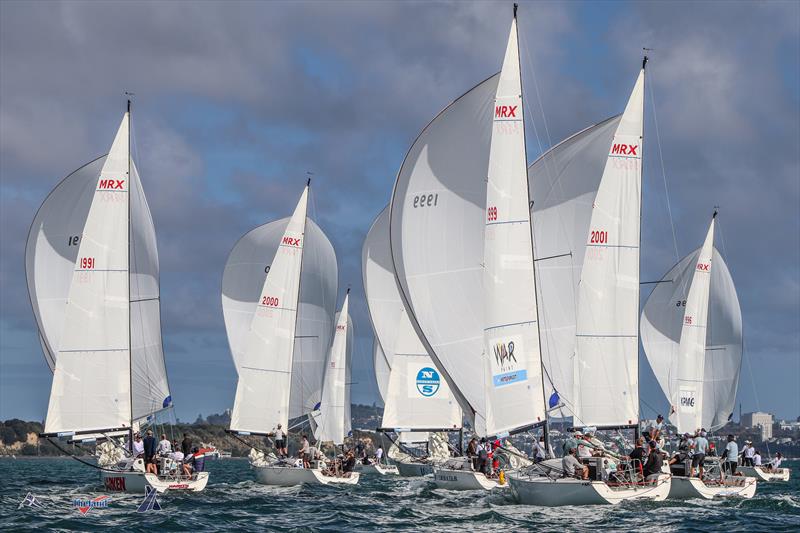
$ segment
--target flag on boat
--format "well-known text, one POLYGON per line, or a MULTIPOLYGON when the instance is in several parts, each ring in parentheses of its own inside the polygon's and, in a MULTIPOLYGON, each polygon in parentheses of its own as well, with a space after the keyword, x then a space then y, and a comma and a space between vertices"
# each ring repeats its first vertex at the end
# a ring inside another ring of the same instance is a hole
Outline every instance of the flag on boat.
POLYGON ((21 509, 23 507, 31 507, 42 508, 44 507, 31 492, 28 492, 26 496, 18 506, 18 509, 21 509))

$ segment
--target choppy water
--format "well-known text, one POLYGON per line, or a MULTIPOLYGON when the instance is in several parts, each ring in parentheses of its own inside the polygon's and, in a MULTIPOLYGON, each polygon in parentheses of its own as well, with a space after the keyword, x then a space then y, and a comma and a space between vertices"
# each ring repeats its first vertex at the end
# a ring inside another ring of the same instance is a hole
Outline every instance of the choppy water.
POLYGON ((208 463, 212 478, 205 492, 197 494, 174 494, 159 496, 162 512, 136 513, 143 496, 104 492, 95 470, 68 459, 19 459, 1 458, 0 463, 0 530, 9 531, 52 529, 71 530, 161 531, 167 530, 314 531, 386 531, 390 530, 458 532, 487 531, 595 531, 599 529, 667 531, 800 531, 800 462, 788 463, 794 470, 790 483, 759 484, 757 495, 751 500, 633 502, 615 507, 579 507, 541 508, 517 505, 505 490, 492 493, 442 491, 423 478, 362 476, 359 485, 347 488, 318 486, 281 489, 256 484, 245 460, 227 460, 208 463), (91 509, 85 516, 72 506, 75 498, 89 499, 107 494, 112 497, 107 509, 91 509), (27 492, 32 492, 45 508, 17 508, 27 492))

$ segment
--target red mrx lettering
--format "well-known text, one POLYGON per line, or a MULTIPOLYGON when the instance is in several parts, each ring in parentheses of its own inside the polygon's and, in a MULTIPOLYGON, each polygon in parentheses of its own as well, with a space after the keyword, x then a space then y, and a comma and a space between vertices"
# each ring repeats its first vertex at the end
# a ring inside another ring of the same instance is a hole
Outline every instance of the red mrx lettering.
POLYGON ((611 154, 623 155, 636 156, 637 154, 638 145, 622 144, 616 143, 612 145, 611 154))
POLYGON ((98 186, 98 190, 120 190, 124 188, 125 180, 107 179, 100 179, 98 186))
POLYGON ((513 106, 501 105, 495 107, 495 118, 516 118, 516 111, 519 106, 513 106))
POLYGON ((696 267, 698 271, 704 271, 708 272, 710 268, 710 264, 700 263, 698 263, 696 267))
POLYGON ((284 237, 283 236, 282 243, 283 244, 291 246, 298 246, 299 248, 300 242, 300 238, 284 237))

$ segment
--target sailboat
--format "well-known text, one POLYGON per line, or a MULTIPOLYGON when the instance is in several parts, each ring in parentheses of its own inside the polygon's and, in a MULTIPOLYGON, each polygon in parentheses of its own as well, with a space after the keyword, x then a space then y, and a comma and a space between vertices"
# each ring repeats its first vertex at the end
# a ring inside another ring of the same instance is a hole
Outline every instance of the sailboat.
POLYGON ((387 206, 375 219, 365 239, 362 251, 362 274, 370 317, 375 335, 375 359, 376 379, 381 387, 380 369, 389 367, 383 391, 384 411, 380 431, 386 433, 393 432, 398 436, 388 451, 396 465, 364 465, 361 470, 383 474, 400 472, 405 476, 420 476, 430 474, 434 463, 441 463, 450 457, 449 448, 435 445, 446 440, 445 432, 460 432, 462 425, 462 412, 450 389, 413 328, 398 290, 392 263, 389 241, 389 210, 387 206), (424 457, 403 452, 420 443, 429 443, 427 453, 424 457))
MULTIPOLYGON (((408 314, 421 341, 447 381, 478 436, 495 440, 545 425, 546 413, 540 351, 528 188, 516 11, 515 7, 502 69, 445 108, 421 133, 409 151, 399 173, 392 198, 390 221, 391 250, 396 277, 408 314)), ((460 457, 434 469, 434 482, 441 488, 464 490, 487 490, 501 486, 501 481, 476 471, 470 458, 460 457)))
MULTIPOLYGON (((229 343, 238 375, 237 387, 229 432, 238 436, 251 435, 269 437, 280 427, 286 434, 291 418, 306 422, 320 399, 325 358, 331 339, 338 272, 333 248, 325 235, 307 216, 309 180, 291 217, 256 228, 244 236, 231 251, 223 277, 222 301, 229 343)), ((323 462, 314 462, 310 468, 296 468, 297 461, 281 460, 274 455, 252 448, 249 461, 259 483, 289 486, 304 483, 335 483, 338 477, 323 475, 323 462)))
MULTIPOLYGON (((352 325, 349 315, 349 289, 348 289, 336 321, 336 328, 332 344, 328 354, 320 408, 313 413, 315 425, 314 436, 319 444, 331 443, 335 452, 337 446, 343 449, 345 439, 351 431, 351 421, 349 392, 350 382, 348 369, 352 345, 352 325)), ((358 483, 360 472, 347 472, 337 477, 340 483, 354 484, 358 483)), ((338 471, 338 465, 334 458, 334 471, 338 471)))
MULTIPOLYGON (((720 428, 728 422, 733 412, 742 359, 742 323, 740 306, 731 275, 720 253, 714 246, 715 227, 717 214, 715 210, 702 246, 683 258, 658 283, 645 304, 641 318, 642 343, 650 365, 671 405, 670 421, 680 434, 693 433, 702 428, 712 431, 720 428)), ((736 496, 750 498, 755 494, 757 481, 756 477, 726 476, 721 480, 718 459, 708 457, 705 478, 689 477, 691 464, 675 464, 672 468, 673 478, 669 498, 712 498, 720 496, 736 496)))
POLYGON ((204 489, 210 475, 205 471, 188 477, 181 475, 180 468, 160 474, 146 473, 143 461, 112 440, 124 436, 133 443, 133 432, 156 419, 160 413, 172 407, 161 341, 158 253, 154 226, 136 167, 130 155, 130 100, 109 152, 78 169, 59 183, 42 204, 31 225, 26 248, 26 272, 29 292, 45 358, 54 375, 43 436, 49 439, 64 438, 83 443, 101 442, 116 453, 101 454, 98 463, 101 479, 108 490, 144 493, 148 486, 160 492, 178 490, 199 491, 204 489))

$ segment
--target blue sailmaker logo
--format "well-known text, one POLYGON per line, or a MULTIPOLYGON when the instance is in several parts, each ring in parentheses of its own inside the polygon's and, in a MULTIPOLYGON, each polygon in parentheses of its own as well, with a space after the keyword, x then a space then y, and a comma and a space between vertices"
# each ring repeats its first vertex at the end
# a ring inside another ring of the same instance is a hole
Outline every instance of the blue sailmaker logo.
POLYGON ((436 369, 429 367, 420 368, 416 378, 416 386, 418 391, 425 397, 430 397, 436 394, 440 388, 441 382, 440 375, 436 369))

